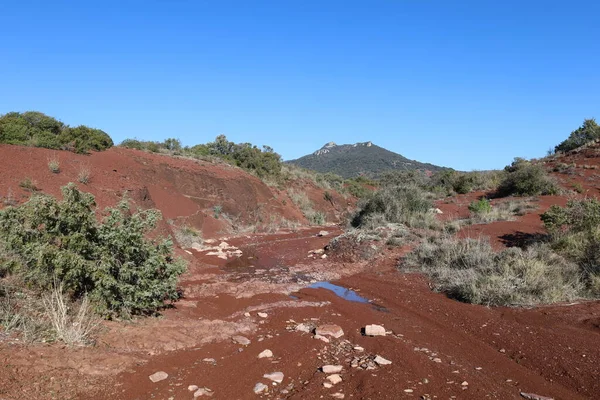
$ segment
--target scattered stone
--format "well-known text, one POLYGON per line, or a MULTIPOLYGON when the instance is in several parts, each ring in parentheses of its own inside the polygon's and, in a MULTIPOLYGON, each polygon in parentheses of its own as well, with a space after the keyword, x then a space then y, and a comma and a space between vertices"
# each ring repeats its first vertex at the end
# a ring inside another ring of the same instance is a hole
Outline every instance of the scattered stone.
POLYGON ((268 386, 260 382, 256 384, 253 390, 255 394, 259 394, 268 391, 268 386))
POLYGON ((429 382, 430 381, 426 378, 423 378, 422 381, 423 384, 428 384, 429 382))
POLYGON ((503 348, 498 351, 501 353, 506 353, 506 350, 503 348))
POLYGON ((374 360, 378 365, 387 365, 392 364, 392 362, 378 355, 377 355, 374 360))
POLYGON ((248 312, 245 312, 244 315, 245 317, 249 317, 252 315, 248 312))
POLYGON ((264 378, 268 379, 277 383, 281 383, 282 382, 284 378, 284 374, 281 372, 274 372, 267 374, 263 375, 264 378))
POLYGON ((344 399, 345 395, 342 393, 335 393, 330 395, 333 397, 339 399, 344 399))
POLYGON ((439 358, 434 358, 431 360, 437 363, 442 363, 442 360, 439 358))
POLYGON ((318 339, 321 340, 326 343, 330 343, 330 340, 327 338, 318 334, 317 333, 314 337, 314 339, 318 339))
POLYGON ((535 394, 531 393, 527 393, 521 392, 520 395, 524 398, 530 400, 555 400, 552 398, 535 394))
POLYGON ((326 336, 330 336, 335 338, 339 338, 344 335, 344 331, 343 330, 340 326, 331 324, 326 324, 328 325, 322 325, 318 327, 317 327, 315 332, 317 335, 326 336))
POLYGON ((327 380, 328 380, 334 385, 341 382, 342 380, 341 376, 338 374, 334 374, 329 376, 328 375, 327 380))
POLYGON ((329 374, 335 374, 340 372, 343 370, 343 366, 339 365, 326 365, 321 368, 321 369, 324 373, 329 374))
POLYGON ((404 392, 409 393, 413 393, 413 389, 404 389, 404 392))
POLYGON ((354 346, 353 349, 357 351, 362 352, 364 351, 364 348, 360 346, 354 346))
POLYGON ((329 388, 328 389, 333 387, 333 384, 329 382, 324 382, 323 385, 325 388, 329 388))
POLYGON ((198 390, 198 386, 196 385, 192 385, 188 386, 188 391, 193 392, 197 390, 198 390))
POLYGON ((324 230, 323 230, 319 232, 317 236, 321 237, 326 236, 330 235, 329 234, 329 232, 324 230))
POLYGON ((326 259, 327 258, 327 254, 322 254, 320 258, 322 259, 326 259))
POLYGON ((159 371, 149 376, 149 379, 154 383, 164 380, 168 378, 168 374, 166 372, 162 371, 159 371))
POLYGON ((467 381, 463 381, 461 384, 461 386, 468 386, 469 385, 467 381))
POLYGON ((267 349, 263 351, 258 355, 258 358, 269 358, 273 357, 273 354, 271 350, 267 349))
POLYGON ((323 249, 316 249, 318 250, 313 250, 312 253, 316 255, 319 255, 324 254, 325 250, 323 249))
POLYGON ((194 398, 195 398, 203 396, 213 396, 213 391, 205 387, 203 388, 199 388, 194 394, 194 398))
POLYGON ((233 336, 232 339, 235 343, 246 346, 250 344, 251 342, 249 339, 243 336, 242 336, 236 335, 238 336, 233 336))
POLYGON ((268 314, 263 312, 258 312, 257 315, 262 318, 267 318, 268 316, 268 314))
POLYGON ((216 360, 213 358, 205 358, 201 361, 209 363, 216 364, 216 360))
POLYGON ((299 323, 301 324, 296 325, 295 330, 303 332, 308 333, 311 331, 311 327, 308 325, 304 323, 299 323))
POLYGON ((438 208, 431 208, 428 210, 430 213, 437 214, 443 214, 443 211, 438 208))
POLYGON ((384 336, 386 335, 386 331, 384 327, 379 325, 366 325, 364 329, 366 337, 367 336, 384 336))

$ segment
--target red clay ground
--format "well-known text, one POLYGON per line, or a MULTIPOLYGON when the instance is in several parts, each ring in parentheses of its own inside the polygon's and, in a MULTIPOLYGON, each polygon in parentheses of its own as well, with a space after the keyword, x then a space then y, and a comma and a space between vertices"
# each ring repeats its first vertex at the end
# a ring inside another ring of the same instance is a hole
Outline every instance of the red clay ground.
MULTIPOLYGON (((213 399, 325 399, 342 392, 345 399, 519 399, 521 391, 561 399, 600 399, 600 302, 585 302, 530 308, 491 308, 460 303, 431 291, 426 279, 417 274, 401 274, 394 268, 405 249, 390 249, 369 262, 343 263, 308 255, 309 251, 322 248, 340 230, 328 227, 329 235, 318 237, 319 227, 293 232, 226 239, 227 243, 243 251, 242 257, 223 260, 192 249, 190 270, 180 280, 185 297, 159 318, 107 323, 95 347, 68 349, 56 344, 23 345, 8 338, 0 341, 0 399, 194 399, 188 385, 210 388, 213 399), (345 335, 326 344, 311 334, 291 329, 302 321, 311 326, 333 323, 342 327, 345 335), (308 283, 327 280, 355 291, 371 303, 349 302, 324 289, 308 289, 308 283), (382 355, 393 363, 366 370, 350 367, 354 357, 382 355), (323 387, 326 375, 317 369, 326 364, 342 364, 341 382, 330 389, 323 387), (390 333, 384 337, 364 337, 360 331, 366 324, 382 324, 390 333), (284 373, 283 383, 275 386, 262 376, 275 370, 284 373), (169 378, 153 384, 148 377, 159 370, 167 373, 169 378), (252 391, 258 381, 269 385, 268 393, 257 395, 252 391), (251 342, 246 346, 234 343, 231 338, 236 335, 246 336, 251 342), (275 357, 258 360, 257 355, 269 348, 275 357)), ((510 245, 501 238, 543 232, 538 215, 551 204, 566 202, 566 197, 539 197, 539 208, 515 221, 472 226, 469 235, 489 235, 499 245, 510 245)), ((461 215, 476 194, 457 198, 453 204, 440 204, 446 215, 461 215)), ((141 160, 163 161, 161 157, 140 153, 141 160)), ((120 149, 107 154, 119 158, 120 149)), ((37 163, 46 165, 43 156, 37 163)), ((98 193, 113 193, 97 188, 98 193)))

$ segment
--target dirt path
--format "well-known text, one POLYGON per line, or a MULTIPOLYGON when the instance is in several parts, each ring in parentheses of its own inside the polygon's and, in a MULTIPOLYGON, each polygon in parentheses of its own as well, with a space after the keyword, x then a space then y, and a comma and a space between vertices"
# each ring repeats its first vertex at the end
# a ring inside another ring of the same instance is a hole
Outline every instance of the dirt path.
POLYGON ((245 254, 240 261, 230 263, 201 256, 202 261, 216 264, 213 268, 194 271, 184 280, 186 297, 176 310, 169 310, 153 329, 136 326, 126 333, 113 332, 106 340, 114 346, 120 333, 132 342, 130 350, 139 359, 114 377, 106 378, 101 389, 92 394, 83 390, 80 399, 194 399, 194 391, 187 390, 190 385, 211 389, 203 396, 219 399, 287 398, 294 399, 344 398, 363 399, 483 399, 518 399, 521 391, 563 399, 600 398, 600 303, 596 302, 531 309, 494 309, 459 303, 430 291, 424 278, 418 275, 404 275, 393 270, 399 253, 391 254, 367 265, 336 264, 324 259, 307 259, 308 250, 321 248, 329 239, 315 236, 315 231, 306 231, 301 234, 277 235, 255 238, 249 244, 239 239, 236 244, 245 254), (329 290, 305 288, 311 281, 335 280, 335 284, 348 288, 371 302, 365 303, 345 300, 329 290), (334 323, 343 329, 344 335, 327 343, 315 338, 313 333, 295 330, 299 323, 312 327, 334 323), (327 364, 342 365, 341 382, 330 388, 323 387, 327 376, 318 369, 327 364), (383 337, 364 337, 360 330, 367 324, 381 324, 389 333, 383 337), (352 362, 366 363, 378 354, 393 363, 367 369, 351 367, 352 362), (262 375, 279 371, 285 375, 281 384, 274 385, 262 375), (167 372, 167 379, 154 383, 147 377, 158 371, 167 372), (268 391, 258 395, 252 390, 259 381, 268 385, 268 391), (247 345, 236 343, 230 338, 238 333, 251 341, 247 345), (256 358, 266 348, 272 351, 273 358, 256 358))

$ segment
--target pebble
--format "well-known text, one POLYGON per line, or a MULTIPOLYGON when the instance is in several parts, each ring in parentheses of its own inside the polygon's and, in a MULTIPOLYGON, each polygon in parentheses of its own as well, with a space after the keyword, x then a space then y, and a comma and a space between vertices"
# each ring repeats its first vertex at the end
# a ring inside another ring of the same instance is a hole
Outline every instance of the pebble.
POLYGON ((166 379, 168 378, 168 374, 166 372, 162 371, 158 371, 151 375, 149 377, 150 380, 155 383, 166 379))
POLYGON ((193 392, 197 390, 198 390, 198 386, 196 385, 192 385, 188 386, 188 391, 193 392))
POLYGON ((324 336, 317 334, 314 337, 314 339, 318 339, 321 340, 326 343, 330 343, 330 340, 324 336))
POLYGON ((321 368, 321 369, 324 373, 329 374, 335 374, 340 372, 343 370, 343 366, 339 365, 326 365, 321 368))
POLYGON ((332 388, 333 386, 333 384, 329 382, 324 382, 323 385, 325 388, 332 388))
POLYGON ((342 379, 340 375, 338 374, 335 374, 328 376, 327 379, 328 380, 334 385, 338 383, 342 382, 342 379))
POLYGON ((258 355, 258 358, 269 358, 273 357, 273 354, 271 350, 267 349, 263 351, 258 355))
POLYGON ((439 358, 434 358, 431 360, 437 363, 442 363, 442 360, 439 358))
POLYGON ((260 382, 256 384, 253 390, 255 394, 259 394, 263 392, 268 391, 268 386, 260 382))
POLYGON ((326 324, 328 325, 322 325, 318 327, 317 327, 315 332, 317 335, 326 336, 330 336, 335 338, 339 338, 343 336, 344 335, 344 331, 343 330, 340 326, 331 324, 326 324))
POLYGON ((257 315, 262 318, 267 318, 268 316, 268 314, 263 312, 258 312, 257 315))
POLYGON ((374 360, 378 365, 387 365, 392 364, 392 362, 378 355, 377 355, 374 360))
POLYGON ((468 382, 466 381, 464 381, 460 384, 463 386, 468 386, 468 382))
POLYGON ((236 335, 238 336, 233 336, 232 339, 235 343, 246 346, 250 344, 251 342, 249 339, 243 336, 242 336, 236 335))
POLYGON ((524 398, 530 400, 555 400, 552 398, 548 397, 539 395, 532 393, 528 393, 520 392, 520 395, 524 398))
POLYGON ((216 360, 213 358, 204 358, 202 361, 204 362, 216 364, 216 360))
POLYGON ((413 389, 404 389, 404 392, 409 393, 413 393, 413 389))
POLYGON ((345 395, 342 393, 335 393, 331 395, 333 397, 339 399, 344 399, 345 395))
POLYGON ((306 332, 304 333, 309 333, 311 329, 309 325, 303 323, 299 323, 301 324, 296 325, 295 330, 297 331, 306 332))
POLYGON ((208 396, 213 396, 213 391, 205 387, 204 388, 200 388, 193 394, 194 398, 200 397, 205 395, 208 396))
POLYGON ((270 380, 275 382, 280 383, 282 382, 284 378, 284 374, 281 372, 271 372, 273 373, 265 374, 264 373, 263 377, 270 380))
POLYGON ((367 336, 384 336, 386 335, 386 331, 384 327, 379 325, 366 325, 364 329, 366 337, 367 336))

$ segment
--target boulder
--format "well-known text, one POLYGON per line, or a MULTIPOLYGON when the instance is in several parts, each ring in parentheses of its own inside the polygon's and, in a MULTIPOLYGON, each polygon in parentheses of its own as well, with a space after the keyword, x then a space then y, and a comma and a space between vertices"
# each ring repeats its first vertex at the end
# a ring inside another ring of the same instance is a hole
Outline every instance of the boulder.
POLYGON ((326 336, 330 336, 335 338, 339 338, 344 335, 344 333, 343 329, 339 326, 337 325, 329 324, 327 325, 322 325, 318 327, 317 327, 315 332, 317 335, 326 336))
POLYGON ((365 335, 368 336, 384 336, 386 335, 386 331, 384 327, 379 325, 373 325, 375 324, 371 325, 366 325, 364 329, 365 335))

